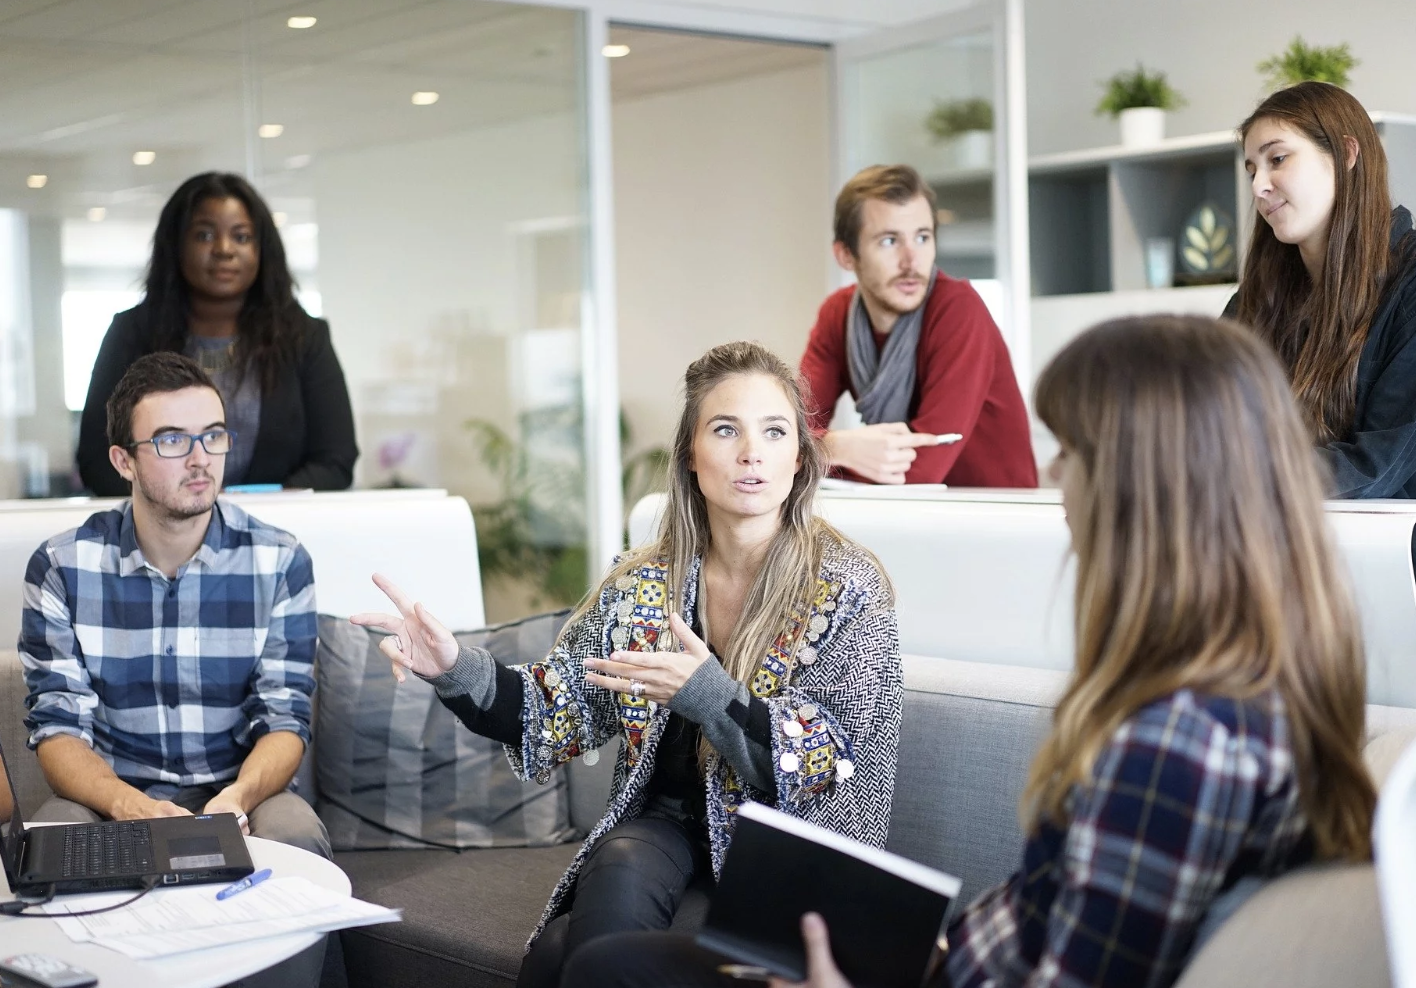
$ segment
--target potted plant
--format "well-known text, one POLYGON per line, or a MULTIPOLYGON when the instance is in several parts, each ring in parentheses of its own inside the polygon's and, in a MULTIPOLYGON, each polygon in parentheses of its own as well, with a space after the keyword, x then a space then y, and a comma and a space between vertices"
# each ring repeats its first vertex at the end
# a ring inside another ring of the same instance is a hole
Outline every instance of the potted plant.
POLYGON ((1265 75, 1265 83, 1271 91, 1305 81, 1321 81, 1346 89, 1350 81, 1350 71, 1361 63, 1351 53, 1347 43, 1327 47, 1309 46, 1301 36, 1295 36, 1286 50, 1257 64, 1257 70, 1265 75))
POLYGON ((992 156, 993 107, 987 99, 971 98, 951 101, 935 100, 934 108, 925 119, 926 129, 935 143, 951 142, 954 149, 956 167, 960 169, 981 169, 990 167, 992 156))
POLYGON ((1134 71, 1121 71, 1103 83, 1104 93, 1096 108, 1096 113, 1119 119, 1122 145, 1129 147, 1152 144, 1164 139, 1164 115, 1166 111, 1180 108, 1186 104, 1184 97, 1170 85, 1164 72, 1149 73, 1139 62, 1134 71))

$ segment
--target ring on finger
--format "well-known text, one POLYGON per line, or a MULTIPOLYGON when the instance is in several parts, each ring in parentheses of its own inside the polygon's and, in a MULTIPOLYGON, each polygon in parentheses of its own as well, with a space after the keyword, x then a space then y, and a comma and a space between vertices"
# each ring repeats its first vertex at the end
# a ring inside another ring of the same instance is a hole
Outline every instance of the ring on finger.
POLYGON ((644 683, 637 680, 630 680, 630 693, 637 698, 642 696, 646 688, 644 683))

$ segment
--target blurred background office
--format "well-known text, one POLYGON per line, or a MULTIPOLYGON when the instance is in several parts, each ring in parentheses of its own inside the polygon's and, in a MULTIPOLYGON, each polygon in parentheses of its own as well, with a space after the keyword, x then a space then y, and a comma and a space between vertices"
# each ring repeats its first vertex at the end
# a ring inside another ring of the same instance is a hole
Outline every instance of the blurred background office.
POLYGON ((940 267, 973 280, 1000 323, 1026 394, 1034 370, 1078 328, 1120 309, 1218 312, 1232 290, 1232 273, 1148 289, 1146 242, 1181 235, 1190 213, 1210 202, 1231 222, 1240 249, 1249 208, 1231 133, 1266 90, 1256 64, 1301 35, 1314 43, 1351 45, 1351 92, 1383 118, 1394 182, 1416 187, 1416 91, 1410 84, 1409 39, 1416 35, 1416 5, 1400 0, 1166 4, 1153 0, 758 0, 597 0, 549 5, 488 0, 6 0, 0 7, 0 498, 75 494, 74 441, 94 355, 113 314, 137 303, 159 209, 184 179, 210 169, 244 174, 272 207, 305 310, 328 321, 349 388, 360 451, 354 487, 441 486, 466 497, 476 508, 489 615, 495 619, 575 598, 621 543, 623 510, 652 483, 657 451, 668 441, 683 366, 713 343, 758 338, 795 364, 822 296, 842 278, 829 254, 831 204, 839 181, 866 163, 901 160, 919 167, 940 195, 940 267), (1121 151, 1115 122, 1093 112, 1106 78, 1139 62, 1165 73, 1188 103, 1166 114, 1164 145, 1121 151))

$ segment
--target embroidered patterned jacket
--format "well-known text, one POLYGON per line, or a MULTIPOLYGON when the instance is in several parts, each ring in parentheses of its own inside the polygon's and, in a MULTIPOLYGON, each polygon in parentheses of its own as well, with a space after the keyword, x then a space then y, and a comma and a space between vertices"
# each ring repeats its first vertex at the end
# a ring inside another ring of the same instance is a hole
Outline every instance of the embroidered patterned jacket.
MULTIPOLYGON (((775 792, 761 792, 737 777, 735 769, 715 754, 708 762, 705 784, 713 870, 718 875, 731 837, 734 811, 745 800, 759 801, 877 848, 885 843, 893 794, 902 707, 903 684, 893 593, 872 559, 858 548, 823 533, 822 566, 810 613, 796 616, 764 656, 749 689, 771 709, 775 792), (791 636, 805 636, 794 666, 787 665, 791 636)), ((564 906, 592 846, 606 831, 641 814, 669 710, 649 701, 585 685, 583 660, 618 650, 651 650, 668 625, 666 567, 652 562, 602 586, 598 604, 564 634, 546 659, 520 668, 524 695, 524 733, 520 748, 507 745, 509 759, 520 777, 545 783, 554 767, 595 750, 619 735, 622 739, 608 808, 555 888, 531 943, 564 906)), ((682 596, 684 614, 694 611, 700 567, 696 559, 685 579, 682 596)))

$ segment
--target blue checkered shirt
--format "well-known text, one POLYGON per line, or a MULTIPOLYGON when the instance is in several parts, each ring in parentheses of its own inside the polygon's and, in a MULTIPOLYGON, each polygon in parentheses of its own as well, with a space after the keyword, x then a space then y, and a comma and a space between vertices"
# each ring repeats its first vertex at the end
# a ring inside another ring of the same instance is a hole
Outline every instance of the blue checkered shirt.
POLYGON ((1125 986, 1129 988, 1162 988, 1176 981, 1191 950, 1198 926, 1220 892, 1247 875, 1273 876, 1310 859, 1311 845, 1306 818, 1301 809, 1287 719, 1281 699, 1272 691, 1245 702, 1181 691, 1145 707, 1123 723, 1096 759, 1089 785, 1077 787, 1069 800, 1070 822, 1064 826, 1044 824, 1027 840, 1021 871, 971 904, 949 929, 949 975, 955 988, 1125 986))
POLYGON ((234 779, 255 741, 270 731, 291 731, 309 743, 316 622, 312 564, 307 552, 292 535, 254 519, 234 505, 218 499, 202 546, 171 581, 146 561, 136 541, 131 505, 92 515, 82 526, 52 538, 33 553, 26 572, 19 652, 26 673, 29 746, 61 733, 82 738, 111 765, 118 777, 144 791, 172 793, 173 787, 216 784, 234 779))

